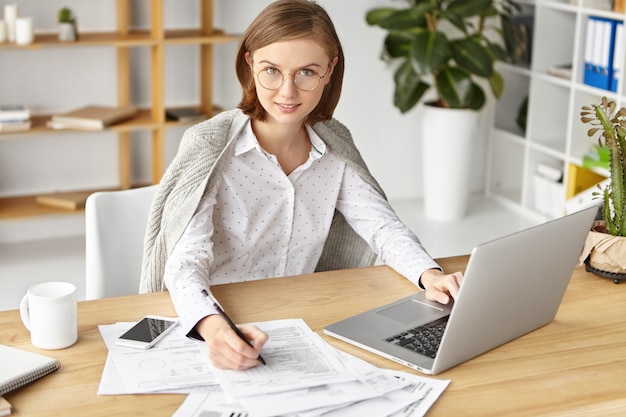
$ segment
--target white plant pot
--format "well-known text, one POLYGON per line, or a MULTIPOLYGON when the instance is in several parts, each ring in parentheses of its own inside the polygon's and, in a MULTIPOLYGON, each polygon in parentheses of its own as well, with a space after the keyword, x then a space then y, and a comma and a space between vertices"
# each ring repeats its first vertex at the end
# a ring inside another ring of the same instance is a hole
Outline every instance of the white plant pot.
POLYGON ((437 221, 453 221, 463 218, 466 212, 469 192, 469 178, 473 152, 473 148, 477 142, 475 136, 478 131, 479 123, 482 113, 474 110, 439 108, 423 104, 421 125, 422 135, 422 160, 424 207, 426 217, 437 221))
POLYGON ((59 41, 69 42, 76 41, 76 32, 75 25, 71 23, 58 23, 58 37, 59 41))

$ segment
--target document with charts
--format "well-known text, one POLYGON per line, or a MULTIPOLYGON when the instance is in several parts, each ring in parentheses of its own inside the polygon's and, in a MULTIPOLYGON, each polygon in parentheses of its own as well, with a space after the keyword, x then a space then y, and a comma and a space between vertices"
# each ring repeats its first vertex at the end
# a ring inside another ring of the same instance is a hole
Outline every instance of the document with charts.
POLYGON ((116 338, 130 328, 135 323, 118 323, 110 325, 100 325, 99 329, 109 351, 105 368, 108 372, 103 374, 99 391, 99 395, 106 395, 126 393, 131 394, 169 391, 174 392, 194 392, 191 388, 199 386, 216 385, 216 381, 211 370, 204 343, 187 338, 178 327, 168 334, 155 346, 149 350, 136 349, 118 346, 114 342, 116 338))

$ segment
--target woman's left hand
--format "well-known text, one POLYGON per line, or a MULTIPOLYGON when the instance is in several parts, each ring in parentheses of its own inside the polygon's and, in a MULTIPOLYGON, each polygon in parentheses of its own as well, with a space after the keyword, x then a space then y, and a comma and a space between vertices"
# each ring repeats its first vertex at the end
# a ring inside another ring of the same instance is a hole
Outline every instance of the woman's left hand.
POLYGON ((456 299, 463 276, 462 272, 458 271, 451 274, 447 274, 438 269, 429 269, 424 272, 421 277, 420 280, 426 291, 426 298, 430 300, 445 304, 449 303, 451 299, 456 299))

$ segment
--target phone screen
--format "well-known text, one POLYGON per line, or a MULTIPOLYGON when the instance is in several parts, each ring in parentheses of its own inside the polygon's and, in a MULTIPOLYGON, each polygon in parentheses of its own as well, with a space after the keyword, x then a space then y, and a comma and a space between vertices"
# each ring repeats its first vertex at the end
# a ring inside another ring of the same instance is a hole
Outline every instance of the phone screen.
POLYGON ((120 337, 122 339, 136 340, 141 342, 150 343, 169 328, 177 323, 176 321, 172 321, 148 317, 145 317, 120 337))

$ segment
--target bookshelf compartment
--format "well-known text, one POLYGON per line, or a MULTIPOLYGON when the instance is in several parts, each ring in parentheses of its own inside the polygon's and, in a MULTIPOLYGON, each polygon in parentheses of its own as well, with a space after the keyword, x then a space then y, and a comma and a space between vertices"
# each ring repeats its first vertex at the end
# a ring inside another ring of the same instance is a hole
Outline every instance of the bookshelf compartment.
POLYGON ((524 145, 512 135, 505 131, 497 130, 492 137, 490 161, 491 173, 489 187, 489 193, 495 195, 517 204, 522 204, 522 191, 525 154, 524 145))
POLYGON ((526 187, 526 207, 548 218, 554 218, 561 217, 565 211, 564 161, 554 158, 540 152, 532 151, 529 156, 526 187))
POLYGON ((498 102, 495 112, 495 127, 521 137, 526 136, 527 123, 522 120, 526 118, 520 118, 520 113, 525 101, 528 100, 529 94, 530 77, 527 71, 521 71, 516 67, 508 65, 502 65, 498 69, 501 73, 504 79, 505 85, 504 93, 498 102))
POLYGON ((529 104, 529 124, 528 135, 531 142, 553 149, 558 152, 565 152, 566 145, 569 114, 569 89, 557 83, 552 82, 544 77, 535 77, 532 82, 529 104))
POLYGON ((550 66, 573 63, 576 28, 576 16, 574 8, 557 9, 547 6, 543 7, 536 7, 535 33, 533 51, 532 67, 535 72, 547 74, 550 66))

